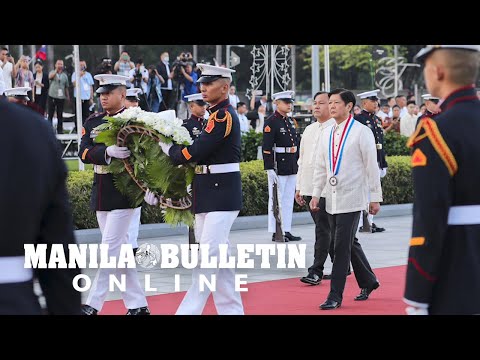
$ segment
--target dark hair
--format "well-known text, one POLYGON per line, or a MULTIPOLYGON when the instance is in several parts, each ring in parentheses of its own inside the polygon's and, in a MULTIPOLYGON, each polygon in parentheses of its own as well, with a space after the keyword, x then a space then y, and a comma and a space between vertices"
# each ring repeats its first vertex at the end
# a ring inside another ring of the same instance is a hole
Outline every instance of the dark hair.
POLYGON ((143 59, 142 58, 138 58, 135 63, 136 64, 143 64, 143 59))
POLYGON ((388 102, 394 97, 387 97, 387 102, 388 102))
POLYGON ((43 66, 43 63, 41 59, 37 59, 34 64, 35 65, 39 64, 39 65, 43 66))
POLYGON ((8 52, 9 51, 7 47, 2 47, 1 50, 6 50, 8 52))
POLYGON ((403 97, 407 98, 406 97, 405 95, 398 95, 394 97, 396 98, 394 99, 398 99, 402 97, 403 97))
POLYGON ((156 68, 156 66, 152 64, 153 65, 148 66, 148 69, 151 70, 155 70, 156 68))
POLYGON ((323 94, 327 94, 329 96, 328 92, 324 91, 319 91, 313 96, 313 100, 318 96, 323 94))
POLYGON ((408 100, 410 101, 407 101, 407 106, 411 104, 416 105, 416 102, 412 100, 408 100))
POLYGON ((392 112, 393 110, 393 109, 397 108, 400 109, 400 106, 396 104, 392 107, 392 112))
POLYGON ((340 95, 341 98, 345 105, 348 105, 348 103, 352 103, 352 109, 356 104, 355 95, 350 91, 346 89, 342 88, 338 88, 333 90, 328 94, 329 99, 332 95, 336 94, 340 95))
POLYGON ((237 109, 242 106, 247 104, 244 102, 238 102, 237 105, 237 109))

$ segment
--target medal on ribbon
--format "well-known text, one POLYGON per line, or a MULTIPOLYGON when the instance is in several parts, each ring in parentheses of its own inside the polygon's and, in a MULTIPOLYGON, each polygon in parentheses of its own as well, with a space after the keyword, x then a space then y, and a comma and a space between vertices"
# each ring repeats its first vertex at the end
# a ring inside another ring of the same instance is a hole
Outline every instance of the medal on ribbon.
POLYGON ((334 134, 336 126, 332 128, 329 140, 329 160, 330 172, 332 175, 329 179, 330 186, 335 186, 338 184, 338 180, 336 176, 338 174, 340 167, 346 140, 348 137, 351 128, 354 122, 351 114, 349 117, 346 121, 346 123, 339 141, 338 149, 335 153, 335 143, 334 134))

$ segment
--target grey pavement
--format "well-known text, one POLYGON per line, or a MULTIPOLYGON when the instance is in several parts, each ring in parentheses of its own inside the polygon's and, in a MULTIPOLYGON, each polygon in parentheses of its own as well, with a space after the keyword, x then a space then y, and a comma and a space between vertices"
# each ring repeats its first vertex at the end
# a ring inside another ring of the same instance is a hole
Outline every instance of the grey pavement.
MULTIPOLYGON (((356 233, 373 269, 378 268, 402 265, 406 264, 412 223, 411 204, 404 204, 409 206, 392 205, 389 211, 387 206, 382 207, 383 216, 377 216, 374 221, 378 226, 386 228, 386 232, 370 234, 356 233)), ((296 242, 291 242, 287 244, 306 244, 306 268, 278 269, 273 265, 277 257, 269 257, 273 266, 269 269, 260 269, 260 256, 251 255, 255 262, 256 268, 252 269, 236 269, 236 274, 247 274, 247 284, 257 282, 306 276, 308 267, 312 264, 314 247, 314 225, 312 219, 304 216, 301 224, 294 225, 291 232, 295 235, 301 236, 303 240, 296 242)), ((144 269, 137 266, 140 283, 144 286, 146 273, 150 275, 150 286, 157 290, 145 292, 148 296, 175 292, 174 279, 175 274, 180 274, 180 291, 186 291, 191 283, 191 270, 180 267, 173 269, 165 269, 156 266, 150 269, 144 269)), ((232 248, 232 255, 236 255, 236 244, 274 244, 271 240, 271 236, 267 231, 266 220, 261 227, 241 230, 233 230, 230 234, 230 241, 232 248)), ((187 233, 168 236, 161 236, 139 239, 139 245, 146 243, 153 244, 157 246, 168 243, 180 245, 189 243, 187 233)), ((121 299, 121 292, 117 290, 109 293, 107 300, 121 299)), ((93 280, 97 269, 85 269, 81 271, 93 280)), ((325 265, 325 273, 329 273, 331 269, 331 262, 329 257, 325 265)), ((82 299, 85 301, 89 291, 82 293, 82 299)))

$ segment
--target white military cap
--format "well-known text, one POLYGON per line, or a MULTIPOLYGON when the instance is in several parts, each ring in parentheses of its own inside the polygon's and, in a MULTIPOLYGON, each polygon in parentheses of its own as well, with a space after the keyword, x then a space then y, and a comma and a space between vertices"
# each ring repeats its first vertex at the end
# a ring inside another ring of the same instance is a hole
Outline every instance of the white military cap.
POLYGON ((204 101, 201 93, 195 93, 197 94, 186 95, 185 97, 187 100, 187 102, 191 102, 195 101, 197 103, 201 105, 204 105, 205 103, 205 101, 204 101))
POLYGON ((131 89, 127 89, 126 94, 126 98, 129 100, 137 101, 139 100, 139 96, 138 94, 143 90, 139 88, 129 88, 131 89))
POLYGON ((114 89, 119 86, 126 86, 126 82, 129 78, 127 76, 111 74, 99 74, 94 76, 94 79, 99 81, 99 83, 100 87, 96 90, 96 93, 103 93, 112 91, 114 89))
POLYGON ((424 94, 420 96, 425 100, 439 100, 439 98, 437 97, 435 97, 430 94, 424 94))
POLYGON ((358 94, 358 97, 361 99, 367 99, 374 100, 378 100, 377 94, 381 91, 378 89, 370 91, 369 91, 358 94))
POLYGON ((427 46, 423 48, 415 55, 414 60, 414 61, 418 61, 422 62, 426 59, 427 55, 431 54, 434 50, 441 49, 456 49, 474 51, 480 52, 480 45, 427 45, 427 46))
POLYGON ((31 89, 30 87, 14 87, 16 88, 11 88, 4 90, 4 95, 8 97, 13 97, 26 100, 29 101, 28 95, 27 93, 32 90, 31 89))
POLYGON ((289 102, 293 102, 294 100, 295 92, 293 91, 281 91, 283 92, 278 92, 273 94, 272 97, 273 100, 281 100, 289 102))
POLYGON ((231 74, 236 71, 235 70, 227 68, 199 63, 197 63, 197 66, 200 70, 202 76, 196 81, 199 83, 207 82, 211 82, 217 80, 221 78, 226 78, 232 80, 231 74))

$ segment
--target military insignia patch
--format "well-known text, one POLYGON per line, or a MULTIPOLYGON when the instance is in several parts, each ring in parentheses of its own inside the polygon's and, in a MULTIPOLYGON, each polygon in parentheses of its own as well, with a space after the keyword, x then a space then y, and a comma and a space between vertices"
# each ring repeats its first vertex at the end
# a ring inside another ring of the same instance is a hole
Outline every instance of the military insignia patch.
POLYGON ((210 132, 214 129, 215 125, 215 121, 213 119, 209 119, 206 127, 205 130, 208 133, 212 133, 210 132))
POLYGON ((421 166, 426 166, 427 162, 427 158, 425 154, 423 153, 421 149, 417 148, 412 155, 411 162, 412 167, 421 166))
POLYGON ((264 130, 264 132, 268 133, 271 132, 271 128, 267 125, 264 130))

